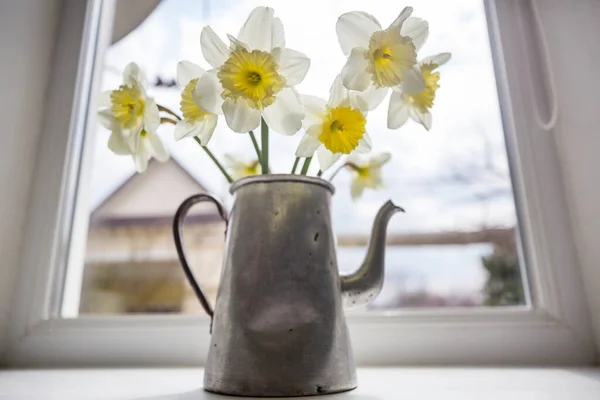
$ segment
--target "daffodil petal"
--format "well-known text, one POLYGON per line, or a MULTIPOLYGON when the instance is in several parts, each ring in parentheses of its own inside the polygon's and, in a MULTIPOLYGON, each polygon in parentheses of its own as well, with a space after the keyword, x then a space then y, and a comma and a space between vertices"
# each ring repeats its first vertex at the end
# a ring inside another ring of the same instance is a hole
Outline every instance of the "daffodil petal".
POLYGON ((138 141, 139 146, 140 147, 136 148, 132 155, 133 156, 137 172, 142 173, 146 171, 148 163, 150 157, 149 148, 145 143, 146 139, 138 141))
POLYGON ((339 42, 344 55, 349 55, 354 47, 368 47, 370 38, 374 32, 382 30, 382 27, 375 17, 365 12, 356 11, 346 13, 340 16, 336 24, 336 30, 339 42))
POLYGON ((393 91, 390 99, 388 111, 387 124, 388 129, 397 129, 404 125, 408 119, 409 115, 409 108, 406 104, 404 100, 404 96, 402 92, 393 91))
POLYGON ((381 169, 375 169, 372 174, 372 180, 375 189, 385 188, 385 184, 384 184, 381 172, 381 169))
POLYGON ((328 103, 329 107, 336 107, 340 105, 347 104, 349 101, 349 95, 348 90, 344 87, 343 82, 342 76, 338 75, 334 81, 330 89, 330 97, 328 103))
POLYGON ((177 65, 177 81, 179 85, 184 86, 188 84, 192 79, 200 78, 206 71, 196 64, 189 61, 180 61, 177 65))
POLYGON ((235 132, 242 133, 246 133, 258 127, 260 123, 261 115, 261 111, 257 109, 250 107, 245 100, 241 99, 236 100, 228 99, 222 105, 224 115, 228 126, 235 132))
POLYGON ((312 136, 318 139, 318 138, 322 132, 322 124, 316 124, 306 129, 305 134, 306 135, 312 136))
POLYGON ((129 131, 126 135, 124 131, 123 136, 127 143, 130 149, 132 154, 135 154, 139 152, 143 147, 141 144, 142 140, 141 135, 141 127, 139 127, 139 130, 133 131, 129 131))
POLYGON ((227 33, 227 37, 230 41, 230 48, 232 51, 239 47, 240 47, 249 51, 251 51, 250 47, 245 43, 239 40, 232 35, 227 33))
POLYGON ((216 73, 211 71, 203 75, 198 81, 192 95, 195 102, 198 106, 207 111, 214 114, 222 114, 222 108, 223 100, 221 96, 222 89, 216 73))
POLYGON ((146 79, 144 74, 136 63, 130 62, 125 68, 123 74, 123 80, 125 84, 131 86, 135 85, 139 85, 145 88, 146 84, 146 79))
POLYGON ((387 152, 383 152, 375 155, 371 158, 369 163, 372 167, 379 168, 388 162, 391 158, 391 153, 387 152))
POLYGON ((326 101, 318 97, 309 95, 301 95, 301 100, 304 106, 305 112, 305 116, 303 120, 303 127, 306 129, 316 124, 321 124, 323 118, 327 111, 326 109, 327 105, 326 101))
POLYGON ((264 7, 260 6, 255 8, 250 14, 241 29, 238 35, 238 39, 248 44, 250 48, 269 52, 275 47, 274 44, 281 47, 285 46, 285 39, 283 25, 279 19, 274 17, 274 10, 269 7, 264 7))
POLYGON ((429 112, 422 114, 422 123, 423 125, 428 131, 431 130, 432 126, 432 114, 429 112))
POLYGON ((328 169, 340 159, 342 155, 341 153, 333 153, 324 146, 320 146, 317 150, 317 156, 320 168, 323 173, 328 169))
POLYGON ((152 98, 148 98, 144 107, 144 129, 147 131, 152 133, 156 131, 156 130, 160 124, 160 116, 158 107, 156 103, 152 98))
POLYGON ((404 23, 411 15, 413 11, 413 8, 409 6, 410 7, 405 7, 400 13, 396 19, 394 20, 390 26, 390 28, 395 27, 395 28, 399 28, 401 29, 404 23))
POLYGON ((426 113, 422 113, 418 110, 413 108, 409 112, 410 116, 412 119, 420 124, 428 131, 431 129, 432 125, 432 117, 431 113, 427 112, 426 113))
POLYGON ((137 174, 138 173, 142 173, 146 171, 148 164, 149 159, 146 154, 136 154, 133 156, 134 160, 137 174))
POLYGON ((170 158, 169 154, 164 145, 160 139, 158 135, 150 133, 147 137, 146 142, 149 147, 150 151, 154 158, 161 162, 165 162, 170 158))
POLYGON ((313 157, 314 153, 322 144, 314 135, 305 134, 302 138, 299 144, 295 154, 298 157, 313 157))
POLYGON ((359 109, 364 112, 371 111, 375 110, 382 102, 389 91, 389 88, 383 87, 379 88, 372 84, 370 84, 364 91, 360 92, 354 92, 356 91, 350 93, 350 101, 352 106, 359 109))
POLYGON ((121 132, 117 131, 113 131, 108 141, 108 148, 114 153, 120 155, 124 155, 131 154, 130 149, 126 141, 121 132))
POLYGON ((110 107, 111 105, 111 97, 112 91, 108 90, 110 91, 104 91, 99 94, 96 99, 96 107, 110 107))
POLYGON ((434 64, 438 67, 448 62, 451 58, 451 53, 440 53, 438 54, 423 58, 419 64, 434 64))
POLYGON ((358 145, 354 151, 358 153, 367 153, 371 151, 372 147, 372 141, 369 134, 365 132, 362 138, 362 139, 359 140, 358 145))
POLYGON ((239 161, 237 157, 240 155, 238 155, 234 156, 234 155, 226 153, 224 156, 225 162, 228 167, 233 168, 237 168, 243 165, 243 163, 239 161))
POLYGON ((180 140, 187 137, 193 137, 198 135, 199 129, 199 124, 195 123, 191 123, 190 121, 184 120, 185 121, 180 121, 176 124, 174 132, 174 136, 175 140, 180 140))
POLYGON ((401 35, 410 37, 415 45, 416 51, 419 51, 420 49, 426 41, 429 35, 429 26, 428 22, 416 17, 409 17, 403 22, 401 29, 401 35))
POLYGON ((423 76, 417 66, 405 71, 404 80, 401 86, 403 91, 408 94, 417 94, 424 90, 425 86, 425 82, 423 76))
POLYGON ((210 26, 207 26, 202 29, 200 40, 202 53, 207 62, 214 68, 218 68, 225 62, 229 55, 229 51, 226 45, 218 36, 210 26))
POLYGON ((280 18, 275 17, 272 22, 273 24, 271 29, 272 33, 271 39, 272 41, 272 48, 281 47, 279 48, 284 48, 286 44, 284 28, 283 24, 280 18))
POLYGON ((302 82, 306 75, 310 65, 310 59, 305 54, 291 49, 283 48, 276 48, 273 53, 277 53, 279 68, 278 72, 286 79, 286 86, 294 86, 302 82))
POLYGON ((304 108, 297 93, 291 88, 285 88, 277 94, 275 102, 263 110, 263 116, 269 127, 276 132, 285 135, 294 135, 302 126, 302 119, 305 117, 304 108))
POLYGON ((215 114, 211 114, 206 116, 204 120, 200 123, 200 131, 198 136, 203 146, 209 145, 208 144, 213 135, 217 125, 218 120, 218 116, 215 114))
POLYGON ((367 72, 368 62, 364 55, 367 50, 362 47, 354 47, 352 50, 341 72, 344 86, 348 89, 351 90, 363 91, 368 87, 371 82, 371 75, 367 72))
POLYGON ((355 201, 359 199, 364 191, 364 185, 356 178, 352 180, 350 188, 351 197, 353 201, 355 201))
POLYGON ((112 113, 110 109, 106 109, 98 112, 97 116, 100 123, 104 128, 112 130, 114 126, 115 121, 112 113))

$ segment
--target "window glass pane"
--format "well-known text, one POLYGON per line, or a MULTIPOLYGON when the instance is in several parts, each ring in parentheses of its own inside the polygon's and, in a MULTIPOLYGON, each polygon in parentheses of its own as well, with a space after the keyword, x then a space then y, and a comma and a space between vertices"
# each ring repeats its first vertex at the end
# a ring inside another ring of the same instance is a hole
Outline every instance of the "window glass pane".
MULTIPOLYGON (((405 214, 396 216, 390 224, 384 290, 369 310, 405 307, 464 307, 521 305, 526 303, 516 233, 516 214, 484 10, 482 0, 444 1, 413 1, 414 15, 430 22, 430 36, 418 56, 423 57, 447 51, 453 52, 451 61, 440 68, 441 76, 433 110, 433 128, 428 131, 412 120, 396 132, 386 129, 388 99, 367 117, 375 152, 393 151, 393 159, 383 167, 385 190, 366 190, 359 200, 353 201, 350 194, 351 172, 341 171, 334 180, 337 191, 332 202, 334 227, 338 237, 338 260, 342 273, 357 269, 364 254, 371 224, 377 210, 388 198, 407 209, 405 214)), ((81 284, 66 289, 80 291, 79 313, 198 313, 203 312, 179 268, 171 231, 172 214, 187 196, 206 190, 220 197, 229 205, 228 185, 206 155, 192 139, 175 142, 171 125, 160 126, 159 134, 172 156, 168 163, 151 162, 145 174, 136 174, 132 158, 111 153, 107 147, 109 132, 99 125, 89 128, 95 139, 92 179, 81 188, 89 191, 89 229, 84 263, 69 268, 83 268, 81 284)), ((252 7, 271 4, 284 23, 287 45, 311 57, 311 70, 297 89, 302 93, 327 98, 330 84, 346 62, 336 38, 335 23, 341 13, 359 9, 373 14, 387 27, 401 7, 386 0, 356 1, 310 0, 281 2, 257 1, 164 0, 157 5, 148 1, 149 17, 128 17, 117 9, 116 36, 123 36, 107 50, 102 77, 103 91, 119 87, 123 69, 131 60, 139 64, 149 78, 151 95, 161 104, 179 112, 180 90, 175 81, 177 61, 189 60, 209 69, 202 57, 199 38, 202 27, 208 24, 224 39, 226 33, 236 34, 252 7)), ((212 205, 196 206, 187 221, 185 236, 192 264, 210 298, 214 301, 220 276, 224 227, 212 205)), ((230 132, 222 117, 209 146, 221 160, 230 155, 251 162, 255 154, 248 135, 230 132)), ((292 137, 271 134, 271 166, 276 172, 289 172, 302 131, 292 137)))

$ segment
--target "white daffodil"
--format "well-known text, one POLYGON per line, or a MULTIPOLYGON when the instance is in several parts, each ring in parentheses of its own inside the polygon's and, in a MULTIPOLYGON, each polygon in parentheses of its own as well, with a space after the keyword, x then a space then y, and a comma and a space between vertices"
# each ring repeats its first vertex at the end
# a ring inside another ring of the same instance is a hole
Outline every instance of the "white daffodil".
POLYGON ((158 135, 154 132, 147 131, 143 129, 132 142, 133 149, 131 154, 134 160, 137 172, 142 173, 147 169, 148 161, 152 158, 154 158, 161 162, 166 162, 169 158, 169 154, 167 151, 158 135))
POLYGON ((160 123, 160 118, 158 106, 152 98, 146 94, 146 80, 142 72, 135 63, 131 63, 126 66, 123 75, 123 84, 116 90, 104 92, 100 95, 99 104, 101 109, 98 113, 100 123, 112 132, 108 142, 109 149, 118 155, 131 155, 134 159, 137 171, 142 172, 146 170, 149 158, 154 157, 160 161, 166 161, 169 157, 168 153, 160 139, 155 133, 160 123))
POLYGON ((206 146, 213 134, 217 124, 218 118, 217 114, 204 110, 194 99, 194 92, 198 81, 206 72, 200 66, 188 61, 180 61, 177 67, 177 78, 178 84, 184 87, 181 94, 180 109, 182 113, 183 119, 177 123, 174 134, 176 141, 186 137, 199 137, 201 144, 206 146))
POLYGON ((301 96, 306 110, 306 116, 303 122, 306 133, 300 142, 295 155, 301 157, 311 157, 316 150, 321 171, 327 170, 343 155, 355 152, 364 153, 371 151, 371 140, 366 130, 366 112, 359 106, 357 97, 352 95, 343 85, 341 76, 339 74, 330 90, 330 97, 328 102, 315 96, 301 96))
POLYGON ((390 153, 385 152, 383 153, 377 154, 366 160, 359 156, 354 154, 348 157, 345 165, 349 167, 354 172, 350 190, 351 190, 351 195, 353 200, 357 200, 366 188, 377 189, 384 187, 381 171, 382 166, 388 162, 391 157, 390 153))
POLYGON ((407 6, 387 29, 383 29, 375 17, 367 13, 358 11, 346 13, 340 16, 336 25, 336 30, 341 49, 348 59, 341 73, 344 85, 347 89, 366 92, 362 96, 367 96, 371 105, 371 110, 378 106, 391 88, 395 90, 401 89, 408 93, 420 93, 426 85, 417 65, 417 52, 425 42, 429 33, 428 23, 419 18, 411 17, 412 8, 407 6))
POLYGON ((227 154, 225 156, 226 165, 231 172, 234 179, 239 179, 248 176, 256 175, 261 174, 261 166, 259 160, 247 161, 243 160, 243 156, 227 154))
POLYGON ((300 52, 285 48, 284 28, 279 18, 275 18, 273 8, 257 7, 250 14, 240 31, 237 38, 227 35, 231 43, 229 49, 209 26, 205 27, 201 34, 201 45, 204 58, 214 69, 205 74, 199 79, 194 92, 194 99, 203 109, 213 113, 223 113, 229 127, 236 132, 245 133, 258 127, 262 116, 270 128, 279 133, 292 136, 301 128, 304 115, 304 109, 298 95, 293 88, 304 79, 310 64, 308 57, 300 52))
POLYGON ((424 90, 417 94, 409 94, 401 90, 394 91, 391 96, 388 111, 388 128, 393 129, 400 128, 410 118, 424 126, 427 131, 432 127, 432 117, 430 110, 434 103, 436 92, 439 87, 440 72, 433 72, 440 66, 446 63, 451 57, 451 53, 441 53, 436 55, 425 58, 419 64, 420 70, 425 82, 425 86, 424 90))

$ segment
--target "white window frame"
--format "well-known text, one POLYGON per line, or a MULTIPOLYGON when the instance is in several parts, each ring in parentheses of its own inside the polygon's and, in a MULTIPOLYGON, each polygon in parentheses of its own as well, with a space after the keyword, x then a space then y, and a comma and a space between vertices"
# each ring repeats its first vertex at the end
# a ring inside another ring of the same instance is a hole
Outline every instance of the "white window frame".
MULTIPOLYGON (((511 153, 512 181, 517 194, 520 230, 524 235, 532 306, 494 309, 447 309, 380 311, 347 316, 357 363, 361 365, 446 364, 592 364, 597 354, 575 250, 555 145, 551 134, 540 129, 532 119, 534 101, 546 101, 525 81, 530 77, 522 72, 522 61, 526 56, 533 62, 540 63, 529 46, 536 45, 521 39, 515 20, 519 14, 526 18, 527 1, 489 0, 485 2, 507 143, 511 153)), ((70 245, 74 211, 82 161, 89 162, 89 138, 84 137, 85 126, 95 117, 88 104, 94 91, 92 75, 100 69, 103 52, 108 46, 107 24, 112 24, 113 1, 65 0, 50 85, 53 100, 48 102, 30 202, 30 209, 9 330, 8 364, 15 366, 56 366, 199 365, 205 362, 209 340, 209 319, 203 316, 85 316, 74 319, 60 319, 59 299, 54 289, 64 280, 70 245)))

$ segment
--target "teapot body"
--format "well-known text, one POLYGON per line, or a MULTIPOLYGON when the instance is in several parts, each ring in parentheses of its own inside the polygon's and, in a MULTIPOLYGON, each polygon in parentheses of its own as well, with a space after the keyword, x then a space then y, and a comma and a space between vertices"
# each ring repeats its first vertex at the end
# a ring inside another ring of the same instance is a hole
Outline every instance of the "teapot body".
POLYGON ((326 394, 350 390, 356 387, 355 365, 343 308, 365 305, 377 298, 383 284, 386 234, 389 218, 403 209, 388 201, 377 211, 364 261, 353 273, 339 277, 330 207, 334 189, 330 182, 319 178, 295 175, 262 175, 244 178, 232 184, 230 192, 235 196, 229 218, 225 208, 215 197, 205 193, 192 196, 183 202, 175 215, 173 227, 177 251, 185 274, 204 309, 211 318, 211 339, 204 378, 204 389, 223 394, 260 397, 279 397, 326 394), (193 205, 202 201, 212 201, 227 224, 226 244, 220 285, 214 310, 206 298, 188 262, 183 245, 183 224, 186 214, 193 205))
POLYGON ((330 202, 334 189, 329 182, 315 178, 271 175, 247 178, 234 183, 231 189, 234 199, 227 230, 225 255, 221 282, 215 306, 211 341, 204 378, 204 389, 218 393, 248 396, 294 396, 333 393, 356 388, 355 366, 343 309, 342 295, 331 222, 330 202))

